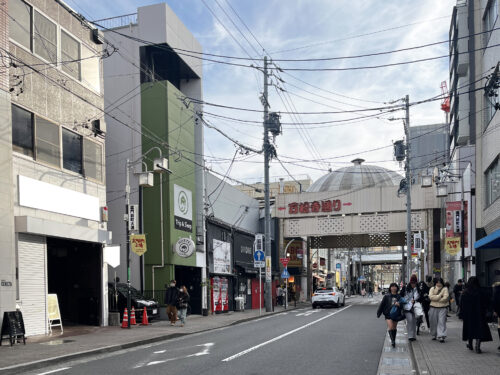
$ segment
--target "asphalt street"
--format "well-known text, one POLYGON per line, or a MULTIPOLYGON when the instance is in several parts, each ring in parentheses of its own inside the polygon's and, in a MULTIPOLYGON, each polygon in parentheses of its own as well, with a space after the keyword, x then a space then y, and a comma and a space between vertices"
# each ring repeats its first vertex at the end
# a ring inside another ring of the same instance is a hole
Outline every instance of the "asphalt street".
POLYGON ((89 358, 35 371, 29 374, 215 374, 236 374, 243 375, 266 374, 376 374, 386 331, 384 321, 376 319, 376 300, 372 303, 360 304, 348 304, 343 308, 316 309, 308 308, 291 311, 232 326, 105 355, 89 358))

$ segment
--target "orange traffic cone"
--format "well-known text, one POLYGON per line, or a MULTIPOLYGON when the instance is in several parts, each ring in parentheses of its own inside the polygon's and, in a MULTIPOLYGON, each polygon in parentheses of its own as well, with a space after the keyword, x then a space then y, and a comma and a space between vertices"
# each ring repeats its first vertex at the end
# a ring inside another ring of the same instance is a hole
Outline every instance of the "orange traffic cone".
POLYGON ((140 325, 149 325, 148 320, 146 307, 145 306, 143 311, 142 318, 142 324, 140 325))
POLYGON ((131 313, 130 324, 133 325, 137 325, 135 311, 135 309, 132 305, 131 313))
POLYGON ((127 308, 125 308, 123 316, 123 318, 121 327, 124 328, 128 328, 128 312, 127 308))

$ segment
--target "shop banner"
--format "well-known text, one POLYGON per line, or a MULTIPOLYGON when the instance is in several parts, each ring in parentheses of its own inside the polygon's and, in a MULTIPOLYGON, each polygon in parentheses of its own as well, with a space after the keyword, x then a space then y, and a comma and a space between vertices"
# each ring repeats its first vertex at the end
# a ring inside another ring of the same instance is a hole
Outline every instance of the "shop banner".
POLYGON ((131 250, 138 255, 141 256, 147 251, 146 238, 147 237, 143 234, 138 234, 134 235, 130 235, 130 238, 131 250))
MULTIPOLYGON (((464 236, 464 248, 468 248, 468 202, 464 200, 464 217, 461 216, 461 201, 456 201, 454 202, 446 202, 446 238, 461 238, 461 234, 462 222, 463 220, 464 236)), ((445 241, 445 248, 448 252, 446 245, 445 241)), ((461 244, 459 242, 459 250, 461 244)), ((455 254, 449 253, 453 256, 455 254)), ((454 241, 453 244, 457 244, 454 241)))
POLYGON ((451 255, 457 255, 461 250, 461 238, 459 237, 447 237, 445 240, 445 251, 451 255))
POLYGON ((231 251, 231 244, 228 242, 221 241, 213 238, 213 253, 214 273, 219 274, 231 274, 232 270, 231 251))
POLYGON ((288 245, 287 252, 287 253, 291 255, 288 256, 289 260, 288 267, 291 268, 302 267, 303 251, 303 241, 300 241, 294 240, 290 245, 287 244, 291 241, 285 241, 284 244, 285 248, 288 245))

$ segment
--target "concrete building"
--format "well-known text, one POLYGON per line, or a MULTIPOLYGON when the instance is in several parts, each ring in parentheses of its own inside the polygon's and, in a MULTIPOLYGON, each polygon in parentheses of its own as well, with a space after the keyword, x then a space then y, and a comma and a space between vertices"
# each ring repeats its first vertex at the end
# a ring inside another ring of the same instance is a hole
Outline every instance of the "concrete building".
POLYGON ((0 216, 1 239, 0 254, 0 320, 5 312, 15 310, 17 306, 22 311, 27 335, 46 334, 49 330, 49 302, 56 294, 63 323, 90 325, 107 325, 107 267, 103 254, 104 246, 112 240, 102 213, 106 205, 105 164, 102 69, 103 46, 96 30, 68 6, 59 0, 36 1, 8 0, 0 3, 0 123, 2 128, 0 146, 1 183, 0 216))
POLYGON ((198 107, 192 104, 186 97, 202 100, 202 65, 199 60, 177 50, 182 49, 198 54, 202 51, 199 43, 165 3, 137 8, 138 13, 101 21, 106 28, 105 38, 119 49, 118 53, 105 60, 104 69, 108 131, 106 160, 109 165, 107 172, 110 226, 114 233, 114 243, 121 245, 121 264, 115 271, 122 282, 127 280, 127 254, 124 218, 126 204, 124 196, 126 181, 126 161, 129 160, 131 204, 139 206, 140 218, 136 232, 146 233, 148 251, 142 256, 131 253, 131 283, 147 295, 163 301, 165 286, 173 278, 180 284, 185 283, 191 293, 192 312, 198 314, 207 309, 206 292, 206 262, 204 238, 203 201, 204 184, 203 163, 203 127, 196 124, 198 107), (167 158, 171 174, 154 174, 154 187, 144 188, 139 186, 138 172, 152 171, 158 164, 153 160, 160 157, 167 158))
MULTIPOLYGON (((500 150, 500 132, 498 112, 498 66, 500 54, 496 48, 489 48, 499 43, 500 33, 495 29, 498 25, 498 0, 489 0, 474 1, 460 0, 454 8, 450 29, 450 151, 451 158, 447 174, 448 194, 447 205, 450 212, 463 208, 464 235, 463 248, 464 263, 460 262, 463 253, 443 253, 447 265, 450 281, 477 274, 483 285, 490 284, 495 280, 500 281, 500 210, 499 189, 500 179, 498 161, 500 150)), ((454 232, 453 236, 462 236, 454 232)))
POLYGON ((447 124, 429 124, 431 125, 410 126, 410 139, 411 155, 410 166, 414 183, 421 183, 421 175, 432 175, 433 171, 436 166, 441 167, 445 165, 448 161, 449 154, 448 135, 448 128, 447 124))

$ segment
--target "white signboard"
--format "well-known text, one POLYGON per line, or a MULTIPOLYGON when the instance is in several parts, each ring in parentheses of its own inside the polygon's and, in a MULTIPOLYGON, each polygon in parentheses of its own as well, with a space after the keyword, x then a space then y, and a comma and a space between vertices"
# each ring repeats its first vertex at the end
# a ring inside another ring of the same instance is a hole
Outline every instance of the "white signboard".
POLYGON ((174 184, 174 223, 176 229, 188 232, 192 232, 192 220, 193 216, 192 195, 191 191, 178 185, 174 184))
POLYGON ((100 221, 100 213, 99 198, 72 190, 23 176, 19 175, 19 205, 22 206, 63 214, 95 221, 100 221))
POLYGON ((174 251, 180 256, 186 258, 190 256, 194 253, 195 247, 194 241, 189 238, 180 238, 176 243, 174 246, 174 251))
POLYGON ((104 247, 103 257, 105 263, 114 268, 115 268, 120 265, 120 245, 110 245, 104 247))
POLYGON ((138 226, 138 220, 139 206, 137 205, 129 205, 129 230, 131 231, 135 231, 139 229, 138 226))
POLYGON ((214 269, 214 273, 219 274, 231 274, 231 244, 227 242, 221 241, 213 238, 213 255, 214 269))

